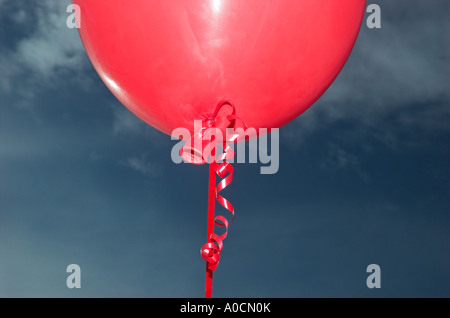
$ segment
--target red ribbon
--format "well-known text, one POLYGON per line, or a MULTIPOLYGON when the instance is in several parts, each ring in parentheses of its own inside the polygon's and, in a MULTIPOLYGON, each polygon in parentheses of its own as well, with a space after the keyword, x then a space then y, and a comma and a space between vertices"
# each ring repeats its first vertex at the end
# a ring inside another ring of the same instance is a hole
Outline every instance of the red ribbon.
POLYGON ((234 213, 234 208, 230 202, 222 196, 219 193, 231 183, 233 179, 233 166, 223 158, 228 155, 235 154, 227 144, 226 147, 226 151, 221 155, 222 159, 219 158, 219 163, 215 161, 210 163, 210 169, 214 171, 222 180, 216 186, 210 182, 209 189, 210 196, 209 200, 214 202, 214 198, 211 198, 211 193, 214 193, 217 200, 222 206, 232 214, 232 218, 229 222, 224 216, 220 215, 215 216, 214 221, 214 225, 220 227, 225 227, 225 231, 222 235, 218 235, 215 233, 208 233, 208 242, 201 247, 201 256, 208 264, 207 269, 213 271, 216 269, 220 259, 220 255, 223 247, 223 240, 227 237, 228 231, 229 223, 233 221, 235 212, 234 213), (215 186, 215 192, 211 191, 211 186, 215 186))
MULTIPOLYGON (((218 149, 217 144, 211 156, 209 174, 208 220, 207 242, 200 248, 201 256, 206 262, 206 272, 205 295, 206 299, 212 297, 212 274, 216 269, 218 265, 223 247, 223 240, 227 237, 228 233, 229 224, 233 221, 235 214, 234 208, 230 202, 219 193, 233 181, 233 166, 227 161, 233 158, 235 153, 227 143, 236 141, 238 135, 234 135, 229 138, 222 141, 223 153, 219 154, 215 153, 218 149), (215 199, 227 210, 231 213, 232 217, 229 221, 225 216, 221 215, 216 216, 214 212, 215 206, 215 199), (214 230, 214 226, 225 228, 224 234, 218 235, 214 230), (221 179, 216 186, 216 173, 221 179)), ((203 122, 203 127, 196 138, 202 138, 205 130, 209 128, 221 129, 226 128, 236 127, 238 120, 243 126, 243 122, 236 116, 235 106, 231 103, 227 101, 222 101, 217 104, 215 111, 212 115, 202 116, 203 122), (224 106, 230 106, 232 110, 231 115, 225 116, 220 116, 219 113, 224 106)), ((183 158, 192 158, 194 152, 192 148, 193 142, 180 152, 188 155, 183 158)), ((201 164, 206 162, 205 158, 200 158, 200 160, 190 162, 194 163, 201 164)), ((203 149, 195 149, 195 154, 203 154, 203 149)), ((227 135, 224 132, 223 136, 227 135)))

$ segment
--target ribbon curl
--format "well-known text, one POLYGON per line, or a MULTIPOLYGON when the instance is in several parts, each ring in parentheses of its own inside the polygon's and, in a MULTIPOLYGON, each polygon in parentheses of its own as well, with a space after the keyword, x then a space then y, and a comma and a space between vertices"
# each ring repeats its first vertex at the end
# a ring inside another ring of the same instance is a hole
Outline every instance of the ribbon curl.
POLYGON ((214 225, 220 227, 225 227, 224 233, 220 237, 217 233, 212 233, 209 238, 208 242, 203 245, 201 249, 201 256, 208 264, 208 270, 215 271, 219 262, 222 249, 223 249, 223 240, 227 237, 228 233, 229 223, 233 221, 235 214, 233 205, 225 198, 222 195, 218 194, 231 183, 233 179, 233 168, 231 164, 225 160, 235 155, 230 147, 226 145, 224 153, 220 155, 218 159, 222 163, 214 162, 209 163, 214 166, 215 173, 222 179, 217 185, 215 189, 215 196, 217 201, 227 210, 233 215, 229 222, 224 216, 220 215, 215 216, 214 221, 214 225))
MULTIPOLYGON (((213 114, 201 116, 202 120, 202 127, 198 132, 194 132, 192 140, 183 147, 180 152, 183 158, 192 163, 197 164, 203 164, 207 162, 203 156, 203 152, 205 145, 203 138, 206 130, 210 128, 222 130, 222 136, 228 136, 222 139, 223 152, 219 154, 217 153, 211 153, 210 160, 210 180, 208 218, 208 236, 207 241, 200 249, 201 256, 207 264, 206 297, 211 297, 212 289, 212 272, 215 271, 218 265, 223 247, 223 241, 227 237, 229 225, 233 220, 235 216, 235 211, 233 205, 225 198, 220 193, 233 181, 233 166, 227 161, 234 157, 235 153, 228 143, 237 141, 240 136, 236 132, 231 136, 227 135, 226 128, 236 128, 239 126, 246 127, 242 120, 236 116, 236 110, 234 105, 228 101, 221 101, 217 105, 213 114), (214 215, 214 205, 215 199, 224 208, 231 213, 231 218, 229 221, 224 215, 214 215), (230 115, 218 115, 223 106, 230 106, 232 111, 230 115), (224 234, 219 235, 213 230, 214 226, 225 228, 224 234), (201 150, 194 147, 196 137, 200 141, 201 150), (221 180, 216 184, 214 175, 218 175, 221 180)), ((218 141, 215 142, 214 152, 218 151, 218 141)))
MULTIPOLYGON (((237 136, 233 135, 229 140, 223 138, 223 153, 214 155, 210 163, 215 172, 222 180, 216 185, 215 192, 216 201, 231 213, 232 217, 230 221, 222 215, 218 215, 214 217, 214 225, 218 227, 224 227, 225 231, 221 236, 214 232, 210 234, 207 242, 201 247, 201 256, 208 264, 207 268, 212 271, 215 271, 218 265, 223 247, 223 240, 227 237, 228 233, 229 223, 233 221, 235 214, 233 205, 219 193, 227 187, 233 181, 233 166, 227 161, 234 157, 235 153, 227 142, 234 142, 237 136)), ((216 124, 220 121, 222 127, 228 128, 233 124, 234 127, 236 120, 240 120, 236 115, 236 110, 234 105, 228 101, 222 101, 218 103, 214 112, 211 116, 202 116, 205 129, 212 128, 221 129, 216 124), (232 110, 232 114, 227 116, 225 121, 222 116, 218 116, 220 109, 226 105, 231 106, 232 110), (228 126, 223 122, 228 123, 228 126)), ((215 149, 218 150, 217 143, 215 149)), ((222 134, 224 137, 226 134, 222 134)))

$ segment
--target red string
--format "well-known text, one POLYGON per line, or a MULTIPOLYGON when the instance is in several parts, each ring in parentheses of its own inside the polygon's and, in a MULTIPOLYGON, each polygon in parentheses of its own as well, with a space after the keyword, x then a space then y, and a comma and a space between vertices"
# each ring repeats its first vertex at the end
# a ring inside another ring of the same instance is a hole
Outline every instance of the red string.
MULTIPOLYGON (((212 291, 213 273, 216 269, 219 263, 220 257, 223 247, 223 240, 227 237, 229 224, 234 218, 234 209, 231 203, 221 195, 219 193, 231 183, 233 178, 233 166, 224 160, 220 163, 214 162, 210 162, 208 209, 208 220, 207 243, 202 246, 201 251, 202 258, 207 262, 206 271, 205 296, 207 298, 212 298, 212 291), (215 216, 215 200, 216 200, 233 215, 230 221, 222 215, 215 216), (221 227, 225 227, 225 232, 221 235, 219 235, 214 232, 214 226, 221 227), (215 181, 215 173, 222 179, 216 186, 215 181)), ((225 152, 218 158, 223 157, 228 153, 225 152)), ((227 149, 229 156, 231 148, 227 147, 227 149)))
MULTIPOLYGON (((206 262, 206 270, 205 293, 205 298, 212 298, 213 273, 216 269, 218 265, 223 247, 223 240, 227 237, 229 224, 234 218, 235 213, 232 204, 219 193, 229 185, 233 179, 233 167, 227 160, 232 159, 235 153, 227 143, 227 141, 223 141, 223 148, 224 152, 219 155, 214 153, 213 158, 210 163, 209 176, 208 213, 207 242, 201 247, 201 256, 206 262), (215 216, 215 199, 233 215, 230 221, 222 215, 215 216), (225 228, 224 234, 219 235, 214 232, 214 226, 225 228), (221 179, 216 186, 216 173, 221 179)), ((227 120, 230 122, 238 119, 235 114, 235 109, 234 105, 227 101, 222 101, 217 106, 212 116, 203 117, 207 124, 208 128, 215 127, 215 121, 221 106, 228 105, 232 107, 232 115, 227 116, 227 120)), ((217 144, 215 149, 217 150, 217 144)))
MULTIPOLYGON (((209 180, 208 203, 208 211, 207 234, 207 242, 214 232, 214 220, 215 198, 215 187, 216 177, 215 179, 216 170, 215 163, 211 163, 209 169, 209 180)), ((212 298, 213 270, 209 269, 209 264, 207 261, 206 266, 206 270, 205 293, 205 298, 212 298)))

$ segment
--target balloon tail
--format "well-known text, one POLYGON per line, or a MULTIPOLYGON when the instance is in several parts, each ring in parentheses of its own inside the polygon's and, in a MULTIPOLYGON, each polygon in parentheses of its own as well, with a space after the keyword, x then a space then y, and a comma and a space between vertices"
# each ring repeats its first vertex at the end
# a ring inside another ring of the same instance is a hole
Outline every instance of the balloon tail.
MULTIPOLYGON (((213 273, 217 268, 223 246, 223 240, 227 237, 229 224, 234 218, 234 209, 232 205, 229 201, 219 194, 224 189, 233 181, 233 166, 227 161, 234 157, 235 153, 227 142, 235 142, 238 138, 240 134, 236 133, 228 140, 216 141, 216 145, 211 152, 209 172, 208 205, 207 237, 207 241, 202 247, 200 251, 202 257, 206 262, 205 298, 212 298, 213 273), (215 205, 216 201, 233 215, 230 221, 223 215, 215 215, 215 205), (214 230, 216 226, 225 228, 224 232, 220 235, 216 234, 214 230), (217 153, 219 141, 222 143, 223 153, 217 153), (216 185, 216 173, 220 180, 216 185)), ((219 111, 222 107, 227 105, 231 107, 232 113, 227 116, 227 120, 234 123, 235 127, 237 120, 243 127, 247 126, 236 116, 234 105, 227 101, 221 101, 217 106, 212 116, 207 116, 202 119, 206 128, 213 128, 220 129, 215 126, 219 111)), ((188 149, 182 149, 180 153, 193 153, 188 149)), ((205 163, 207 158, 203 158, 200 163, 205 163)), ((199 149, 198 153, 203 153, 203 149, 199 149)), ((192 159, 190 156, 186 156, 187 160, 192 159)))
POLYGON ((234 217, 234 209, 231 203, 221 195, 219 193, 231 183, 233 178, 233 167, 227 160, 234 156, 234 151, 224 142, 225 151, 218 158, 219 163, 214 160, 210 163, 209 174, 209 187, 208 210, 208 225, 207 242, 201 249, 202 258, 206 261, 206 274, 205 295, 206 299, 212 297, 212 285, 213 281, 212 276, 218 265, 223 246, 223 240, 227 237, 229 222, 233 221, 234 217), (222 215, 215 216, 215 200, 233 215, 230 221, 222 215), (223 234, 219 235, 214 232, 214 226, 226 228, 223 234), (216 179, 215 174, 217 174, 221 179, 216 186, 216 179))
MULTIPOLYGON (((209 178, 208 201, 208 210, 207 233, 207 241, 209 241, 211 236, 214 232, 215 195, 215 186, 216 180, 215 176, 216 172, 216 166, 215 162, 211 162, 209 168, 209 178)), ((205 298, 211 298, 212 296, 213 271, 209 267, 209 263, 206 263, 206 273, 205 294, 205 298)))

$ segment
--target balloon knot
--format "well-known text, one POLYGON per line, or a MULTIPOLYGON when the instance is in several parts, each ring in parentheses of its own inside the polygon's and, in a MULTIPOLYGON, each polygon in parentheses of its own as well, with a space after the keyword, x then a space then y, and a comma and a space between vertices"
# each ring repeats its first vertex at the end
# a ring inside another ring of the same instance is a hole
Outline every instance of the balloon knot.
POLYGON ((203 259, 207 262, 208 268, 209 270, 214 271, 215 271, 218 265, 220 258, 220 249, 218 245, 213 243, 214 242, 208 242, 203 245, 200 251, 202 259, 203 259))
POLYGON ((203 128, 204 127, 208 128, 215 127, 216 120, 216 116, 212 115, 202 115, 201 118, 204 124, 203 128))

